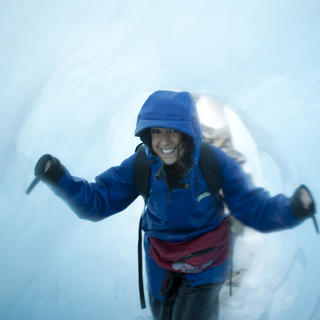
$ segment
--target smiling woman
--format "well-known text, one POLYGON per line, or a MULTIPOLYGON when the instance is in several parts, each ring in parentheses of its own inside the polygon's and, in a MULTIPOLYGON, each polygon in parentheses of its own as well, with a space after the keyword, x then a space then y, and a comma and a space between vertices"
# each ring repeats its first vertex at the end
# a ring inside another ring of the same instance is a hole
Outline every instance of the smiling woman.
POLYGON ((151 128, 151 136, 152 148, 155 154, 167 165, 173 165, 183 153, 183 149, 180 148, 181 142, 182 133, 174 129, 168 128, 151 128))

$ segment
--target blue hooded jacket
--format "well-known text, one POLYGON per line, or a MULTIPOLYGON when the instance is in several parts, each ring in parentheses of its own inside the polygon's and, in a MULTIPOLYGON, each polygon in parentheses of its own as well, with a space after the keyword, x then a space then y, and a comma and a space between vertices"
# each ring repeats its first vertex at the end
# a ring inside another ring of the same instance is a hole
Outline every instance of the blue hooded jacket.
MULTIPOLYGON (((135 135, 140 137, 145 144, 145 151, 150 164, 151 173, 150 178, 150 189, 146 207, 143 217, 142 227, 145 232, 145 247, 149 290, 152 295, 161 300, 161 287, 166 271, 156 265, 149 253, 150 244, 148 239, 149 235, 167 241, 182 241, 189 240, 207 232, 219 226, 225 217, 223 202, 221 198, 212 195, 198 165, 201 141, 201 128, 194 102, 190 94, 186 92, 156 91, 146 100, 138 116, 135 135), (158 174, 163 166, 162 161, 151 151, 150 138, 146 130, 152 127, 160 127, 171 128, 181 131, 193 139, 195 145, 194 152, 194 163, 181 181, 185 188, 170 189, 165 179, 161 179, 158 174)), ((255 188, 250 182, 238 163, 229 157, 221 150, 212 146, 216 156, 223 179, 223 188, 224 199, 232 214, 246 225, 263 232, 279 230, 292 227, 302 222, 302 219, 296 218, 289 206, 291 200, 282 194, 272 197, 262 188, 255 188)), ((71 176, 66 169, 57 185, 52 188, 76 213, 81 218, 97 221, 123 210, 135 200, 138 195, 133 182, 133 167, 136 154, 133 154, 118 166, 112 167, 96 177, 96 183, 90 183, 85 180, 71 176)), ((187 274, 186 277, 192 286, 212 282, 221 282, 225 280, 227 271, 227 262, 198 274, 187 274)))
POLYGON ((143 220, 142 227, 146 234, 168 241, 180 241, 189 240, 218 226, 224 218, 223 204, 209 192, 208 186, 203 178, 198 166, 201 142, 202 138, 200 124, 196 108, 193 100, 190 94, 186 92, 156 91, 145 102, 138 116, 135 134, 140 137, 147 147, 146 148, 147 157, 151 165, 150 192, 147 201, 146 211, 143 216, 143 220), (159 158, 152 153, 150 143, 150 132, 145 130, 152 127, 159 127, 172 128, 184 133, 193 139, 195 145, 193 158, 194 164, 184 178, 179 181, 182 187, 171 190, 167 184, 165 171, 163 168, 163 164, 159 158), (164 174, 161 175, 161 170, 164 174))

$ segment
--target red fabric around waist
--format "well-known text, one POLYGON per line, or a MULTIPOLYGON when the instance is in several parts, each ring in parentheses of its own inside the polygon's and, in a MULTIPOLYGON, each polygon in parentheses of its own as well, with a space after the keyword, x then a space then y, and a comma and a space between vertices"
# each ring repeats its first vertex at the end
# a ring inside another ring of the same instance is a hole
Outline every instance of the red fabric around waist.
POLYGON ((176 272, 191 273, 197 273, 218 265, 225 261, 229 257, 231 246, 230 222, 226 217, 219 227, 207 233, 189 241, 173 242, 169 242, 152 237, 149 237, 151 245, 150 252, 151 256, 160 267, 176 272))

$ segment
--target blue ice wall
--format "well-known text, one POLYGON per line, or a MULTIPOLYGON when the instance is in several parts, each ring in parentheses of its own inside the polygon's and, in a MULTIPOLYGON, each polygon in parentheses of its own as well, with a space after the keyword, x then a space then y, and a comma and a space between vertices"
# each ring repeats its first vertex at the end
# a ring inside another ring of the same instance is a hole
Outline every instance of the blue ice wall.
MULTIPOLYGON (((157 88, 183 90, 213 96, 229 106, 243 118, 258 146, 265 179, 263 183, 272 193, 283 192, 290 195, 301 182, 312 188, 316 200, 320 195, 318 165, 320 161, 319 143, 320 97, 320 17, 320 2, 315 0, 209 1, 103 1, 99 0, 17 1, 2 0, 0 4, 0 86, 1 126, 0 237, 0 319, 10 320, 17 319, 150 319, 149 310, 140 311, 137 286, 136 263, 137 224, 142 204, 139 200, 124 212, 96 224, 80 220, 42 184, 27 198, 25 190, 32 178, 34 164, 43 153, 53 153, 75 175, 91 180, 99 173, 130 155, 138 141, 133 136, 137 112, 148 94, 157 88)), ((223 297, 221 319, 272 320, 301 319, 316 320, 320 318, 319 237, 315 234, 312 222, 308 221, 298 228, 280 233, 264 235, 251 234, 243 243, 245 250, 239 253, 239 262, 247 256, 246 272, 241 286, 236 289, 233 298, 223 297)))

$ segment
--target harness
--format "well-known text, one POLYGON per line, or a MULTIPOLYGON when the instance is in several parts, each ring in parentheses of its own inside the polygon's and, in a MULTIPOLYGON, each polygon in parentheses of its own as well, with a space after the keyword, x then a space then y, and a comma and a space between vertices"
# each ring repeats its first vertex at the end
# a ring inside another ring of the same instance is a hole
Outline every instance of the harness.
MULTIPOLYGON (((221 189, 223 180, 222 175, 220 171, 215 153, 208 143, 202 142, 200 150, 199 167, 210 190, 213 194, 217 195, 221 189)), ((150 187, 150 166, 142 143, 136 147, 136 157, 134 163, 134 184, 137 191, 143 198, 145 203, 144 209, 145 209, 150 187)), ((141 216, 139 224, 138 249, 138 262, 139 284, 139 290, 141 307, 142 309, 146 308, 146 305, 143 287, 143 277, 142 254, 142 214, 141 216)))

